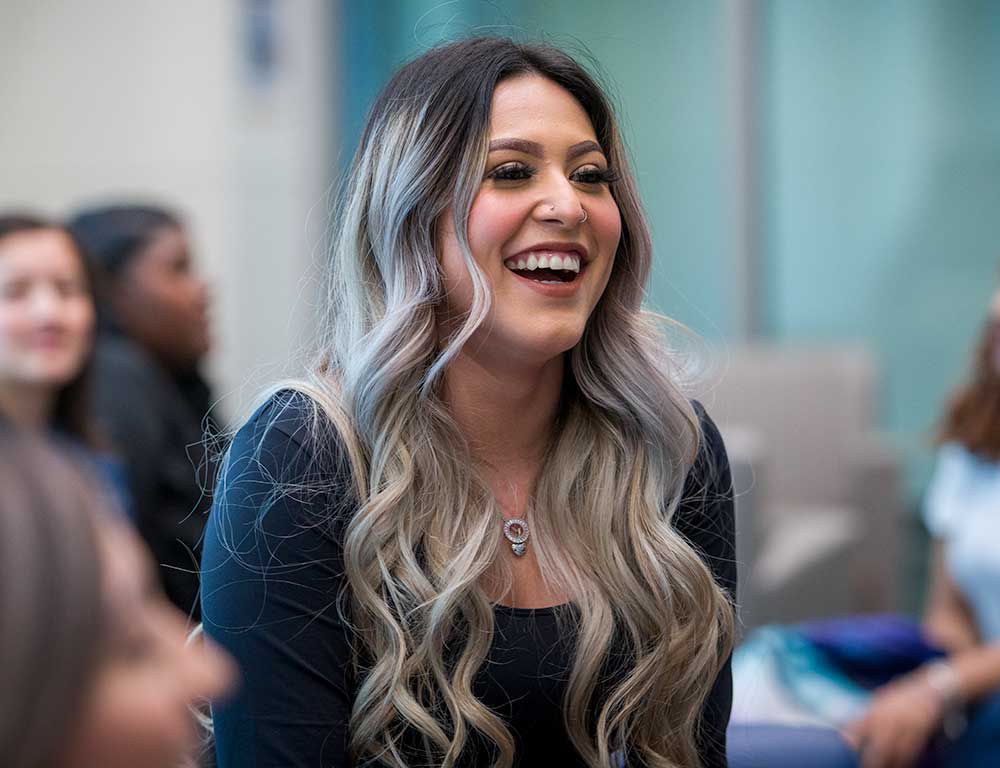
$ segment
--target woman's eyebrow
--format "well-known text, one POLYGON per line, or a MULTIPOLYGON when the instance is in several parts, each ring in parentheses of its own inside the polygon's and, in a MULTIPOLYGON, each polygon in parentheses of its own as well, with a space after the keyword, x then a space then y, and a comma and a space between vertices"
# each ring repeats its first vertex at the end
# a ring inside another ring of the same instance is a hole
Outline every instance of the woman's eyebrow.
MULTIPOLYGON (((513 150, 541 158, 545 153, 542 145, 533 141, 515 138, 501 138, 490 141, 488 151, 513 150)), ((581 155, 591 152, 604 153, 599 144, 592 140, 586 140, 569 146, 566 155, 566 159, 571 160, 581 155)))
POLYGON ((572 145, 567 151, 567 160, 571 160, 581 155, 591 152, 597 152, 603 155, 603 151, 599 144, 591 140, 586 140, 572 145))
POLYGON ((490 141, 488 151, 507 150, 512 150, 535 156, 540 158, 544 156, 544 150, 541 144, 536 142, 523 139, 511 138, 501 138, 490 141))

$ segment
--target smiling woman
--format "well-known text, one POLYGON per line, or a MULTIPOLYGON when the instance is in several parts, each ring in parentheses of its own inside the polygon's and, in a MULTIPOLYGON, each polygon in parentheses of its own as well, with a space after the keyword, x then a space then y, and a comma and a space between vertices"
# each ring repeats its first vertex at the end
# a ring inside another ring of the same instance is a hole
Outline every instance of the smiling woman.
POLYGON ((89 364, 91 358, 95 313, 92 284, 86 264, 76 243, 64 228, 32 215, 0 215, 0 420, 36 432, 56 431, 92 448, 96 443, 86 401, 89 364))
POLYGON ((225 460, 206 537, 202 582, 205 630, 240 658, 246 675, 239 695, 214 711, 219 765, 511 766, 723 766, 731 689, 729 666, 735 576, 731 488, 725 449, 709 417, 679 389, 654 318, 640 308, 652 259, 649 235, 608 99, 587 72, 560 50, 498 38, 475 38, 429 51, 397 72, 373 106, 344 191, 330 271, 328 317, 319 360, 303 380, 277 386, 236 436, 225 460))
MULTIPOLYGON (((477 354, 492 358, 499 347, 507 354, 556 366, 561 355, 576 344, 609 279, 621 233, 621 216, 609 184, 615 177, 584 108, 565 88, 538 74, 526 73, 500 82, 494 91, 484 180, 467 217, 468 246, 491 285, 492 311, 487 322, 470 338, 477 354), (524 323, 522 318, 542 312, 545 323, 524 323)), ((438 243, 448 306, 456 316, 466 316, 472 304, 471 280, 451 214, 446 215, 438 243)))

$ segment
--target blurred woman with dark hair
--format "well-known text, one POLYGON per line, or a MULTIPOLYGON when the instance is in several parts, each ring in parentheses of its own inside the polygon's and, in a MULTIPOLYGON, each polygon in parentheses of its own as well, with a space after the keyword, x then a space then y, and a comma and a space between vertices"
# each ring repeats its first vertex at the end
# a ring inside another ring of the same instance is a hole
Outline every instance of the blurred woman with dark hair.
POLYGON ((993 296, 989 316, 983 329, 974 360, 972 376, 953 396, 946 410, 938 436, 938 443, 943 446, 950 444, 960 445, 969 453, 1000 465, 1000 290, 993 296))
POLYGON ((153 583, 148 556, 129 527, 105 512, 108 501, 83 467, 30 437, 0 434, 0 637, 0 750, 5 768, 142 768, 182 764, 197 747, 197 732, 189 706, 222 693, 233 679, 233 663, 209 643, 188 643, 182 617, 164 599, 153 583))
POLYGON ((731 765, 840 767, 860 764, 861 768, 994 768, 1000 751, 1000 290, 995 295, 969 380, 956 391, 945 411, 936 441, 939 449, 937 464, 924 504, 924 519, 933 539, 927 601, 921 619, 890 614, 817 620, 784 627, 761 627, 746 637, 734 657, 735 706, 729 744, 731 765))
POLYGON ((864 766, 913 766, 920 752, 943 727, 958 740, 945 751, 944 765, 965 767, 994 765, 1000 746, 1000 290, 993 297, 991 309, 974 361, 971 379, 958 390, 947 407, 938 438, 940 448, 935 474, 926 498, 925 521, 934 539, 929 590, 922 627, 929 641, 946 654, 878 689, 865 715, 848 729, 848 733, 860 747, 864 766), (969 730, 959 737, 959 724, 968 716, 969 730))
POLYGON ((90 276, 77 244, 64 228, 33 215, 0 214, 0 422, 34 431, 54 431, 92 449, 98 444, 88 411, 87 392, 93 337, 95 308, 90 276))
POLYGON ((161 208, 129 205, 105 207, 80 213, 69 226, 83 248, 97 279, 100 330, 95 361, 93 399, 97 417, 123 456, 138 527, 161 567, 159 575, 172 602, 197 619, 197 549, 204 521, 197 508, 211 474, 205 470, 202 446, 211 394, 197 367, 210 348, 207 287, 193 268, 187 236, 179 217, 161 208))

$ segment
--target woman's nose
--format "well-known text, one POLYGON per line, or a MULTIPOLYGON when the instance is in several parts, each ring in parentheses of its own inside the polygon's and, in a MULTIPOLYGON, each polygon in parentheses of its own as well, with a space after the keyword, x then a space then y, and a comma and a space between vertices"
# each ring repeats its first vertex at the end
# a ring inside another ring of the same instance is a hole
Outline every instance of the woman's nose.
POLYGON ((567 228, 574 228, 585 220, 585 214, 577 191, 569 180, 560 177, 549 182, 542 190, 534 211, 535 218, 541 222, 557 224, 567 228))
POLYGON ((29 309, 33 318, 42 322, 50 322, 61 319, 62 303, 59 293, 54 287, 46 286, 38 286, 32 291, 29 309))

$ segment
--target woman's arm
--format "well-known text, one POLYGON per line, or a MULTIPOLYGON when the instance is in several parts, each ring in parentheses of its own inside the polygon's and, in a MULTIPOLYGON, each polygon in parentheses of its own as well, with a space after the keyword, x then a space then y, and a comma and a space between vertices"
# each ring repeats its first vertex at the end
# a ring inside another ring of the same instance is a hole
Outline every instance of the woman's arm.
POLYGON ((952 696, 962 703, 973 702, 1000 689, 1000 644, 982 644, 972 612, 962 593, 951 577, 944 563, 942 542, 936 540, 932 560, 932 576, 924 622, 925 632, 936 642, 949 652, 948 662, 954 674, 950 683, 940 674, 936 683, 939 687, 951 685, 955 690, 942 692, 952 696))
POLYGON ((328 451, 316 452, 309 431, 310 415, 303 395, 278 394, 241 429, 230 448, 208 525, 202 567, 203 620, 206 632, 236 658, 242 670, 242 684, 235 696, 213 708, 218 768, 339 768, 347 764, 345 755, 353 688, 349 634, 338 610, 338 597, 344 582, 341 551, 335 521, 343 515, 351 499, 337 461, 328 451))
MULTIPOLYGON (((694 403, 702 426, 703 440, 699 455, 686 480, 681 503, 675 516, 675 527, 692 545, 706 563, 719 586, 735 601, 737 585, 737 568, 735 554, 735 526, 732 481, 728 457, 723 440, 715 424, 699 403, 694 403)), ((728 764, 726 754, 726 732, 732 707, 732 672, 730 656, 725 661, 704 704, 700 719, 698 739, 700 755, 704 768, 723 768, 728 764)))
POLYGON ((879 689, 864 716, 849 727, 844 735, 861 751, 863 768, 913 765, 935 731, 940 728, 949 711, 961 705, 968 704, 1000 689, 1000 644, 983 645, 967 602, 945 567, 942 542, 936 540, 932 557, 932 573, 924 621, 925 632, 950 654, 946 662, 931 662, 879 689))
POLYGON ((923 627, 928 637, 950 654, 959 652, 978 646, 980 642, 980 636, 974 618, 966 600, 948 572, 944 559, 944 548, 941 540, 935 540, 931 560, 931 576, 924 616, 923 627))

